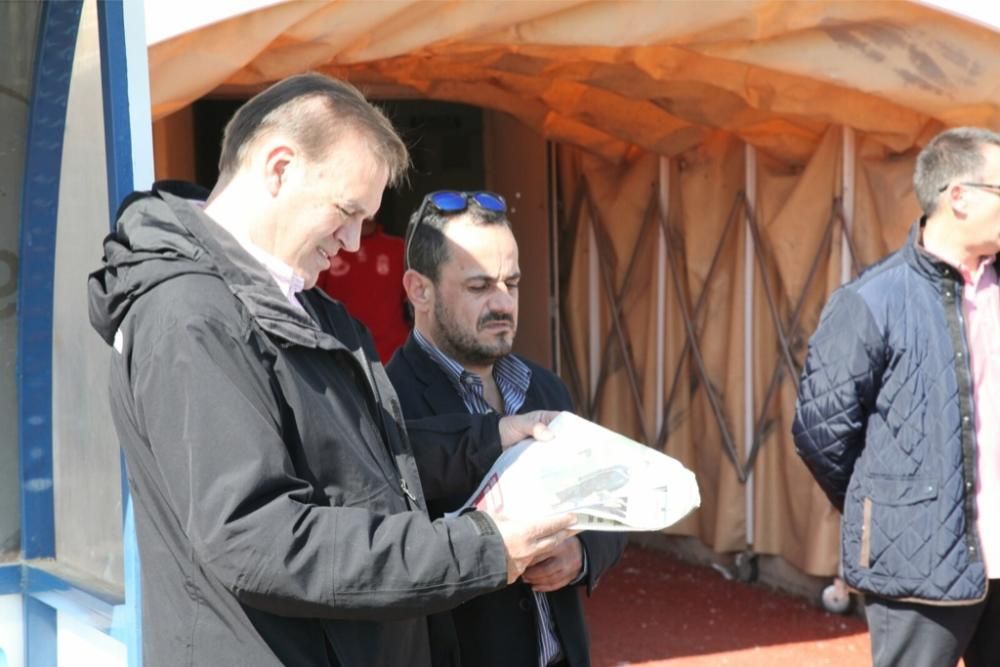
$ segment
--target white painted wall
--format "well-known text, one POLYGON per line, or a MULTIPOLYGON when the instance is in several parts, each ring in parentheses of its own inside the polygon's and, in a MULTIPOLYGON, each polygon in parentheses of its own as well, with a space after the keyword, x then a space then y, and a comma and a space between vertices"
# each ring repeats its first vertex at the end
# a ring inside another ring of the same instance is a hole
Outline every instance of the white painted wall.
POLYGON ((24 667, 23 627, 23 608, 22 595, 1 595, 0 600, 0 667, 24 667))
POLYGON ((89 325, 87 305, 87 275, 99 266, 102 253, 101 241, 109 229, 109 223, 96 0, 84 2, 69 94, 61 182, 56 247, 53 334, 53 454, 57 559, 103 581, 121 586, 123 579, 121 488, 119 451, 108 399, 108 369, 110 349, 89 325))
POLYGON ((20 235, 20 201, 33 63, 35 50, 34 36, 37 31, 39 5, 34 3, 0 3, 0 44, 5 44, 4 55, 0 60, 0 89, 7 91, 0 95, 0 162, 0 554, 16 557, 20 535, 18 454, 18 405, 16 377, 18 259, 20 235))
POLYGON ((58 613, 57 618, 57 664, 61 667, 127 667, 127 655, 126 646, 107 635, 77 620, 70 614, 58 613))

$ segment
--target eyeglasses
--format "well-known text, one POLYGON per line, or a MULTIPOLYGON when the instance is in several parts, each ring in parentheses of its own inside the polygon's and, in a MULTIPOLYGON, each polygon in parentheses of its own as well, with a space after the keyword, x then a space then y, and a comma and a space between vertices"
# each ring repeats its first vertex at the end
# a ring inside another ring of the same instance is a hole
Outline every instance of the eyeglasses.
POLYGON ((408 230, 406 237, 405 251, 407 267, 412 267, 412 262, 410 256, 410 250, 416 230, 423 221, 428 209, 432 208, 440 213, 451 214, 463 212, 468 209, 470 202, 474 202, 484 210, 496 213, 505 213, 507 209, 505 200, 501 195, 486 191, 460 191, 442 190, 429 193, 424 198, 413 221, 408 230))
MULTIPOLYGON (((971 182, 960 182, 956 185, 972 188, 984 190, 988 191, 994 194, 1000 195, 1000 184, 995 184, 971 182)), ((939 189, 939 193, 946 191, 951 184, 946 184, 939 189)))

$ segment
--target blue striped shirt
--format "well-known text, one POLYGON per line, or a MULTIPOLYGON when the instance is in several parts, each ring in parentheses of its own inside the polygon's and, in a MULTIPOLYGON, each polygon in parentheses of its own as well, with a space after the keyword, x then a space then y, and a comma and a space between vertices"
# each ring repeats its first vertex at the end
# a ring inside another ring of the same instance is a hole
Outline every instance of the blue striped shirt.
MULTIPOLYGON (((485 398, 483 382, 479 376, 468 371, 460 364, 445 354, 414 329, 414 338, 423 350, 439 365, 453 385, 471 414, 485 414, 495 411, 485 398)), ((494 362, 493 377, 503 401, 505 415, 517 414, 525 402, 531 376, 531 369, 514 355, 507 355, 494 362)), ((557 635, 546 595, 533 592, 537 625, 539 629, 538 641, 539 665, 545 667, 560 660, 563 654, 557 635)))

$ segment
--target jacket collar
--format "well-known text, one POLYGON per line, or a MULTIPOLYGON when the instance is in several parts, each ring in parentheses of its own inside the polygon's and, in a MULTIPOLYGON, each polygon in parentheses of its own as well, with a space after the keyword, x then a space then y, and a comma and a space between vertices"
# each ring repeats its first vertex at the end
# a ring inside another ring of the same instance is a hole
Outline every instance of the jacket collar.
MULTIPOLYGON (((958 269, 946 261, 929 252, 923 247, 921 239, 923 227, 926 221, 925 217, 921 217, 911 228, 907 241, 903 249, 904 255, 908 263, 920 274, 929 280, 938 281, 945 279, 952 279, 964 284, 964 278, 958 269)), ((1000 253, 994 260, 1000 263, 1000 253)))
MULTIPOLYGON (((244 249, 236 239, 191 202, 166 190, 160 189, 156 193, 171 209, 179 222, 202 247, 211 259, 219 276, 242 303, 261 328, 272 336, 292 344, 321 349, 348 349, 332 336, 323 332, 308 314, 295 308, 289 303, 265 268, 244 249)), ((299 295, 312 301, 314 296, 304 292, 299 295)))
POLYGON ((423 396, 436 414, 464 413, 468 411, 460 396, 443 370, 424 351, 411 333, 407 338, 402 349, 403 354, 423 388, 423 396))
POLYGON ((920 217, 911 228, 903 251, 906 261, 920 274, 931 281, 938 281, 949 279, 963 281, 961 274, 958 270, 947 262, 925 250, 921 241, 923 227, 926 221, 925 217, 920 217))

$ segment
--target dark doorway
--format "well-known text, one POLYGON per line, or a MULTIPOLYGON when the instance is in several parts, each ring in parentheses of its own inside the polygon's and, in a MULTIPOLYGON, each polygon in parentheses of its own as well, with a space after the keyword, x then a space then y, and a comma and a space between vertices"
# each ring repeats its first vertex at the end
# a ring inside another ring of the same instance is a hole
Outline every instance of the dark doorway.
MULTIPOLYGON (((377 102, 389 117, 410 149, 413 166, 404 185, 385 193, 378 219, 386 233, 403 237, 410 214, 418 207, 423 196, 428 192, 441 189, 480 190, 485 186, 483 139, 483 113, 480 108, 466 105, 426 100, 389 100, 377 102)), ((245 99, 201 99, 193 104, 193 131, 195 146, 195 177, 197 182, 210 189, 217 179, 222 133, 226 124, 245 99)))

